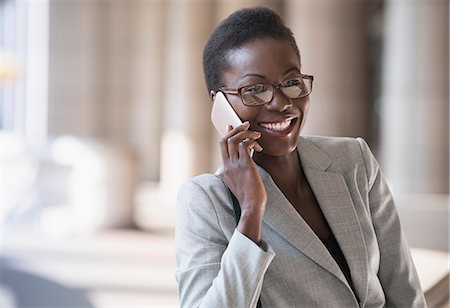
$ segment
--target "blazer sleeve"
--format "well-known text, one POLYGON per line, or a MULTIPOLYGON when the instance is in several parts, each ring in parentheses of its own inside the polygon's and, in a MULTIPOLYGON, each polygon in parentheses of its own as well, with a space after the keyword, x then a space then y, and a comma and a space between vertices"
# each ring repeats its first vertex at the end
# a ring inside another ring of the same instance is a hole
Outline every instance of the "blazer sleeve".
POLYGON ((359 144, 364 158, 368 181, 370 211, 375 232, 377 237, 380 254, 380 263, 378 275, 386 297, 386 307, 426 307, 426 303, 421 287, 405 237, 402 231, 392 195, 375 158, 371 152, 367 144, 362 138, 358 138, 359 144))
POLYGON ((262 285, 264 275, 275 254, 270 247, 260 247, 235 229, 229 241, 222 230, 215 206, 207 192, 197 183, 192 180, 181 186, 178 194, 175 238, 177 266, 176 277, 179 289, 180 305, 184 307, 256 307, 262 285))

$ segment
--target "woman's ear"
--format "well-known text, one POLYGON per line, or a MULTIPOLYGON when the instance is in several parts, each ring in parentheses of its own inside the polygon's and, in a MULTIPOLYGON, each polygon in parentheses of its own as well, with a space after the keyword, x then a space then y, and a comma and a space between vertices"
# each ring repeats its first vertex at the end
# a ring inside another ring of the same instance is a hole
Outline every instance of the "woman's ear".
POLYGON ((209 94, 210 94, 211 101, 215 101, 214 100, 216 93, 214 90, 211 90, 209 94))

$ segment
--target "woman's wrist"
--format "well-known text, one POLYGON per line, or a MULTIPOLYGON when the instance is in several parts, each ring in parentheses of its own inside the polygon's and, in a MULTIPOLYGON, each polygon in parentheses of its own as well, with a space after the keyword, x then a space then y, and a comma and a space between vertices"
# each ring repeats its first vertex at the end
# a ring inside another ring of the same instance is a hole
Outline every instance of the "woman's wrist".
POLYGON ((242 212, 237 228, 239 232, 240 232, 256 243, 258 245, 260 245, 261 237, 261 229, 263 213, 264 212, 260 210, 252 211, 247 210, 242 212))

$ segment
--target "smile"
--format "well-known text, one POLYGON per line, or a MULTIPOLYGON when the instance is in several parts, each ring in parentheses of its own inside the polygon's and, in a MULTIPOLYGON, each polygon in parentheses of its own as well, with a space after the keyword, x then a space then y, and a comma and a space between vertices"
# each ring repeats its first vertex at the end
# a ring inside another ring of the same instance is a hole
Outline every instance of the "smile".
POLYGON ((288 129, 294 121, 297 118, 290 118, 280 122, 269 122, 271 123, 260 122, 259 125, 264 128, 269 130, 278 132, 282 132, 288 129))

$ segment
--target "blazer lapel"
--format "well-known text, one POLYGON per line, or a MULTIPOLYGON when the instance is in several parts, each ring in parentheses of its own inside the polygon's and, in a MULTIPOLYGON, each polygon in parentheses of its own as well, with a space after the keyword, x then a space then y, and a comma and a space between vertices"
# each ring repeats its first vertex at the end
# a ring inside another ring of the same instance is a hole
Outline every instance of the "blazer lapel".
POLYGON ((360 300, 363 300, 366 296, 368 285, 368 259, 366 246, 358 217, 353 202, 343 175, 337 172, 331 172, 332 162, 325 153, 311 142, 301 137, 298 148, 299 154, 305 174, 324 215, 344 255, 350 269, 353 283, 357 294, 360 300))
POLYGON ((264 218, 264 222, 272 229, 284 238, 305 255, 322 267, 333 274, 345 283, 345 278, 324 245, 304 220, 297 212, 269 176, 265 182, 268 195, 268 204, 264 218), (290 218, 288 221, 286 217, 290 218))

